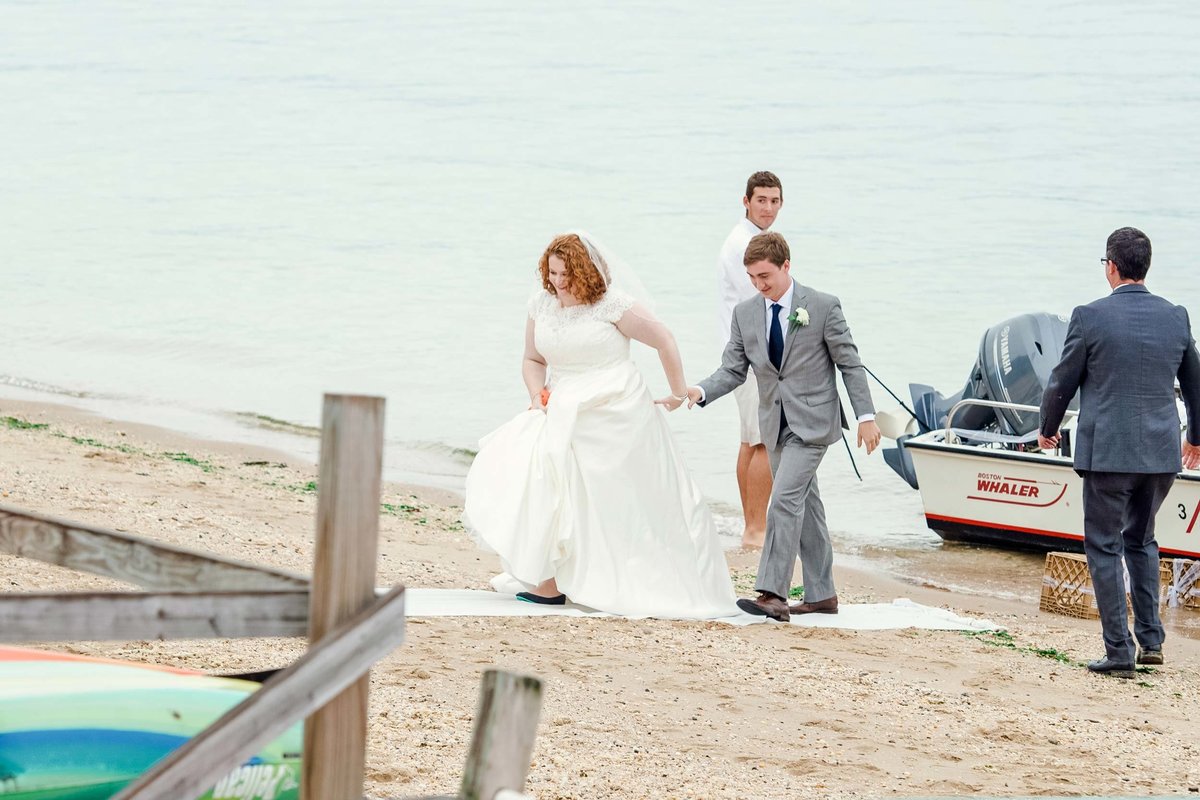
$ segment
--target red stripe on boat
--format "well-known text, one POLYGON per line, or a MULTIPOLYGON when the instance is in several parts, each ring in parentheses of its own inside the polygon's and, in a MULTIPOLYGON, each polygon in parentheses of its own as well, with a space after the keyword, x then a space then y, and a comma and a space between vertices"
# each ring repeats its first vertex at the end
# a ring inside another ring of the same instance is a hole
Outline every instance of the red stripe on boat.
MULTIPOLYGON (((930 513, 925 514, 927 523, 932 520, 1024 533, 1081 541, 1083 540, 1082 535, 997 523, 930 513)), ((1192 559, 1198 557, 1195 552, 1159 546, 1160 553, 1192 559)))

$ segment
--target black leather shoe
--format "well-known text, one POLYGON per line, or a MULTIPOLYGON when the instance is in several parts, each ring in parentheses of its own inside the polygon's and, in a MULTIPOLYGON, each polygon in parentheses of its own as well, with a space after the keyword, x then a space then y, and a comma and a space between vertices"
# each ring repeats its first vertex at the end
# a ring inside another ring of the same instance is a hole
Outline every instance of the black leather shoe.
POLYGON ((548 605, 565 605, 567 599, 565 594, 560 594, 553 597, 546 597, 523 591, 516 594, 517 598, 525 602, 548 605))
POLYGON ((1105 658, 1087 663, 1087 669, 1092 672, 1106 675, 1112 677, 1131 679, 1135 677, 1136 673, 1133 664, 1125 664, 1114 662, 1105 657, 1105 658))
POLYGON ((1161 665, 1165 662, 1161 648, 1145 648, 1139 650, 1137 654, 1136 661, 1137 665, 1161 665))

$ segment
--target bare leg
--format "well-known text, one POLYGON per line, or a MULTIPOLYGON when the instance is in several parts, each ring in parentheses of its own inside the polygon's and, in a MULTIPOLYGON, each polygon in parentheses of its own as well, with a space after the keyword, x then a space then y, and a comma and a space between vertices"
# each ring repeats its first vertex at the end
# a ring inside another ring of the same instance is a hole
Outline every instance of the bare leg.
POLYGON ((767 511, 773 487, 772 473, 766 448, 763 444, 752 447, 753 451, 749 474, 749 512, 745 513, 748 521, 747 530, 753 534, 755 546, 761 547, 765 538, 767 511))
POLYGON ((744 518, 744 527, 742 546, 749 548, 762 548, 766 532, 766 515, 772 488, 772 482, 769 459, 764 445, 753 445, 742 443, 739 452, 737 467, 737 475, 744 518))
POLYGON ((555 578, 549 578, 541 583, 529 593, 542 597, 550 598, 559 596, 561 593, 558 589, 555 578))
POLYGON ((736 473, 741 505, 746 516, 746 528, 749 528, 748 504, 749 470, 753 454, 753 446, 743 442, 740 447, 737 459, 736 473))

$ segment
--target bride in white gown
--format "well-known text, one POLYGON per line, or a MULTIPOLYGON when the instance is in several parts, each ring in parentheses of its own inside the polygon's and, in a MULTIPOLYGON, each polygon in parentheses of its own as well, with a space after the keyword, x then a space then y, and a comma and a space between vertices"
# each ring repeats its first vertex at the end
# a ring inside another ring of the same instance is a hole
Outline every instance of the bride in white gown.
POLYGON ((499 555, 504 570, 528 590, 517 595, 528 601, 554 604, 569 601, 595 609, 632 617, 713 618, 738 614, 727 566, 708 507, 680 456, 661 406, 674 411, 686 398, 686 384, 677 347, 669 330, 621 288, 626 276, 611 274, 616 265, 586 233, 556 236, 539 261, 543 286, 530 301, 523 374, 532 402, 530 408, 485 437, 467 477, 464 522, 485 545, 499 555), (630 357, 630 338, 657 349, 673 395, 655 402, 630 357))

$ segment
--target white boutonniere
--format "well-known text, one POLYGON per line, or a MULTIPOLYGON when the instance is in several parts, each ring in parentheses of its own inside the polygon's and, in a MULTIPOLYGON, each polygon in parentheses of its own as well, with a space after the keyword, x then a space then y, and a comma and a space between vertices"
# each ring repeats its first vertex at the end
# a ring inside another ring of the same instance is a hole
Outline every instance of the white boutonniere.
POLYGON ((806 309, 802 307, 797 307, 788 318, 790 325, 790 331, 794 331, 798 328, 808 326, 810 321, 809 315, 806 309))

